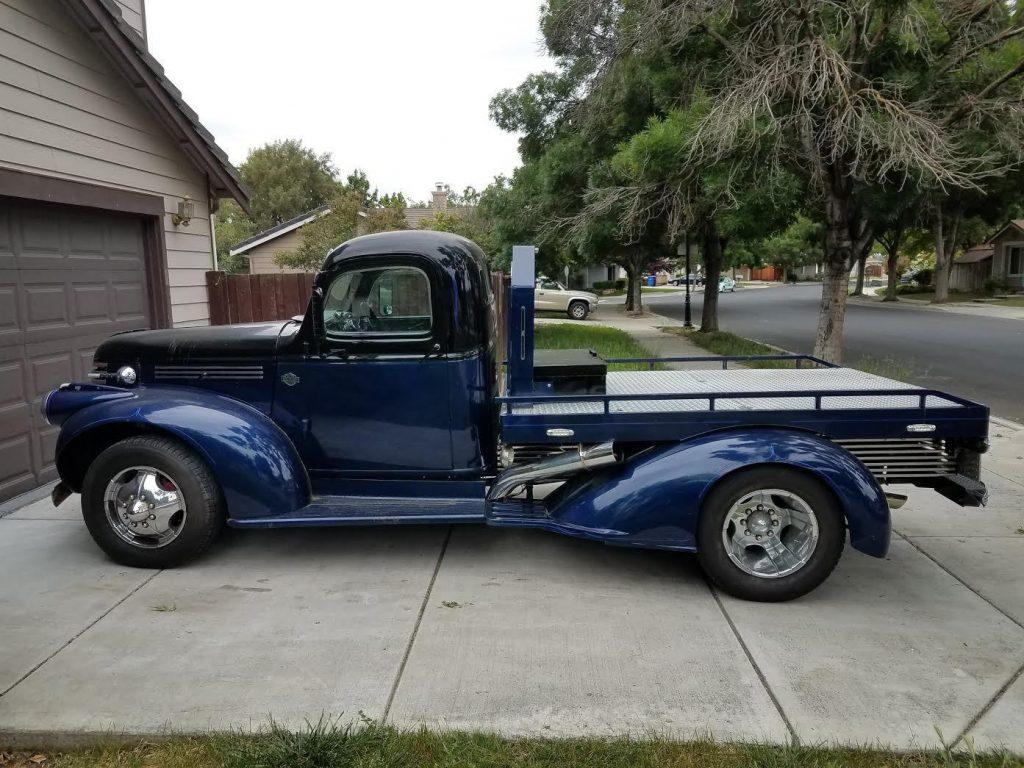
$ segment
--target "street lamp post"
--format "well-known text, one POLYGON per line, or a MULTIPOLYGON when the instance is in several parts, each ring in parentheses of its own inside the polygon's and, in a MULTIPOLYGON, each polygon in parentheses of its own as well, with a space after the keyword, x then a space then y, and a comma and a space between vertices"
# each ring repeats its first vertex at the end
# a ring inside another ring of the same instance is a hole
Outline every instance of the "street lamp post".
POLYGON ((689 233, 687 231, 684 236, 685 248, 685 290, 684 313, 684 328, 691 329, 693 326, 691 316, 690 276, 691 272, 689 233))

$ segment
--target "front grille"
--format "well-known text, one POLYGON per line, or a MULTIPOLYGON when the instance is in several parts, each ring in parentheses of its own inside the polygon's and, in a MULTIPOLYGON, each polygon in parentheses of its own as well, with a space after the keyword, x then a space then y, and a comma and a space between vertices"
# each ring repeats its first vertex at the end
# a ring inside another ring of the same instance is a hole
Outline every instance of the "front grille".
POLYGON ((154 380, 158 381, 165 380, 262 380, 264 376, 263 365, 159 365, 154 367, 154 380))
POLYGON ((956 458, 952 448, 943 440, 931 439, 898 438, 890 439, 840 440, 836 442, 858 458, 880 482, 906 482, 912 480, 938 477, 956 472, 956 458))

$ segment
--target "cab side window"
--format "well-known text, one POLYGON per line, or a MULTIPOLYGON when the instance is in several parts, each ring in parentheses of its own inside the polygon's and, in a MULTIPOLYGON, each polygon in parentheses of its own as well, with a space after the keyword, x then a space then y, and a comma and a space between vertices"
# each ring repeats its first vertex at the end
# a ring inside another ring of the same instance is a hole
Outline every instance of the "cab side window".
POLYGON ((324 326, 328 336, 345 337, 356 335, 394 335, 417 336, 429 335, 433 326, 433 321, 429 279, 424 271, 413 266, 398 265, 351 270, 338 275, 328 288, 324 301, 324 326))

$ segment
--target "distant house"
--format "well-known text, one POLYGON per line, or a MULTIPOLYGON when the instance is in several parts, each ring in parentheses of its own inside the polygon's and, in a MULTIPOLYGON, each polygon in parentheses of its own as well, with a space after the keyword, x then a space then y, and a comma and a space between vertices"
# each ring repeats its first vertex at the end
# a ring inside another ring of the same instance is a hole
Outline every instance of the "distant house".
POLYGON ((954 258, 951 268, 949 286, 951 290, 974 292, 982 289, 991 276, 995 249, 991 243, 985 243, 968 249, 963 253, 954 258))
POLYGON ((1009 221, 985 242, 993 248, 991 275, 994 279, 1005 281, 1016 291, 1024 290, 1024 219, 1016 219, 1009 221))
MULTIPOLYGON (((277 254, 298 249, 302 241, 302 228, 319 218, 330 213, 330 208, 324 205, 269 228, 235 245, 230 251, 231 256, 241 255, 249 259, 250 274, 290 273, 301 272, 305 270, 279 266, 275 260, 277 254)), ((466 207, 451 207, 448 203, 448 193, 443 184, 438 183, 432 193, 430 205, 407 207, 404 212, 407 228, 418 229, 441 210, 458 215, 473 209, 466 207)), ((359 234, 365 234, 363 223, 367 215, 365 211, 360 211, 361 222, 358 230, 359 234)))

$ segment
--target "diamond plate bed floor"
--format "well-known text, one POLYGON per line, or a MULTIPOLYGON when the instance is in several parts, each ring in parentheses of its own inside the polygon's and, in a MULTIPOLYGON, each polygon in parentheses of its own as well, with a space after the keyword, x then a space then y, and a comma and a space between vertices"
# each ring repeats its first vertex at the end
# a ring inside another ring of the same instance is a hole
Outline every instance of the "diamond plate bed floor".
MULTIPOLYGON (((710 394, 779 391, 779 397, 716 399, 715 409, 722 411, 751 410, 809 410, 815 407, 814 395, 832 391, 855 390, 879 391, 879 395, 822 397, 821 410, 850 409, 896 409, 918 407, 919 398, 911 395, 885 395, 886 390, 921 389, 912 385, 849 368, 820 368, 816 369, 764 369, 641 371, 608 372, 605 391, 610 395, 684 394, 710 394), (806 392, 810 395, 791 394, 806 392)), ((610 403, 610 413, 652 413, 674 411, 707 411, 710 407, 709 399, 693 399, 644 401, 614 401, 610 403)), ((514 407, 513 413, 525 415, 603 414, 603 403, 561 401, 514 407)), ((961 407, 958 403, 936 396, 928 396, 927 407, 961 407)))

